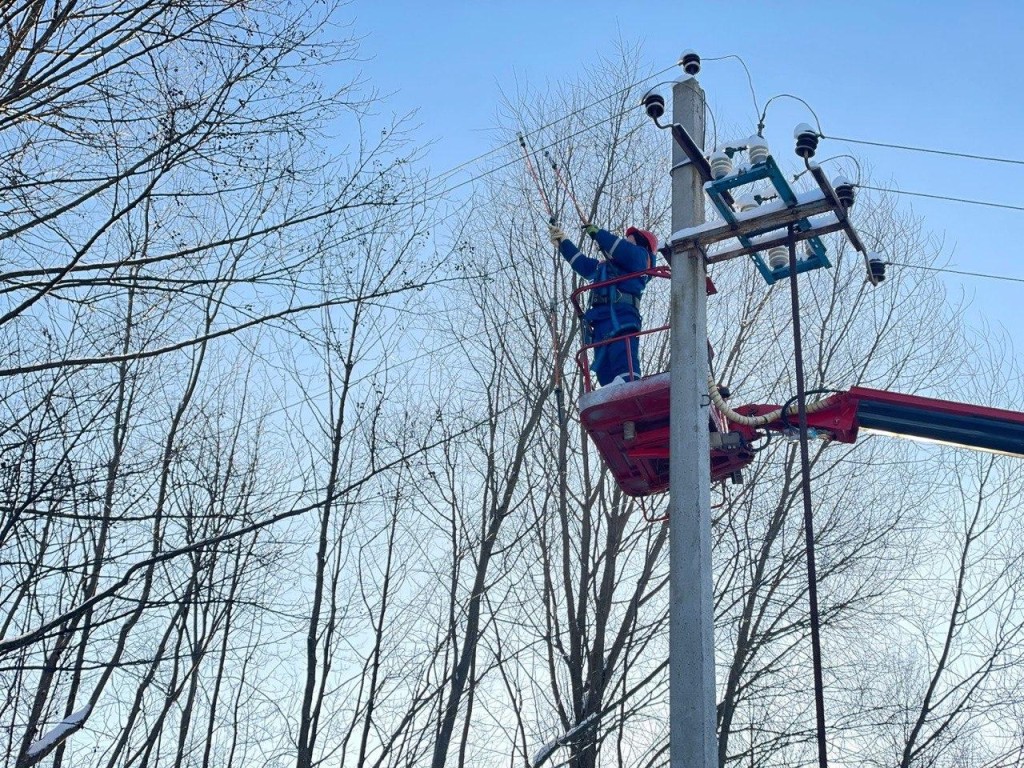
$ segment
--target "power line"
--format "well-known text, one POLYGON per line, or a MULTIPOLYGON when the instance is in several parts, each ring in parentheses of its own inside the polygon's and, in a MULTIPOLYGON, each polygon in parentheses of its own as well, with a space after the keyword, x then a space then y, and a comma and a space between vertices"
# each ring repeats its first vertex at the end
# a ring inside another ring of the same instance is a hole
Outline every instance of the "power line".
MULTIPOLYGON (((578 109, 530 131, 523 131, 524 138, 528 138, 558 124, 581 114, 592 107, 628 92, 634 88, 654 78, 663 75, 678 66, 674 64, 658 72, 653 73, 619 90, 593 101, 578 109)), ((477 163, 486 158, 516 144, 518 140, 513 140, 500 145, 477 156, 469 159, 439 174, 436 181, 445 179, 464 167, 477 163)), ((492 169, 489 173, 500 169, 492 169)))
MULTIPOLYGON (((861 189, 920 197, 1013 210, 1024 210, 1024 207, 992 202, 906 191, 896 189, 859 185, 861 189)), ((1024 283, 1024 278, 943 268, 930 267, 921 265, 887 261, 892 266, 972 277, 1019 283, 1024 283)), ((520 161, 516 159, 481 173, 450 188, 436 195, 446 194, 460 187, 515 164, 520 161)), ((622 115, 624 111, 588 126, 566 137, 554 141, 541 149, 548 149, 563 141, 573 138, 622 115)), ((447 348, 450 344, 437 350, 447 348)), ((556 121, 547 125, 555 125, 556 121)))
MULTIPOLYGON (((861 189, 968 204, 1007 210, 1024 211, 1024 206, 1015 205, 957 197, 863 185, 858 185, 861 189)), ((948 155, 984 160, 1024 165, 1024 161, 934 150, 896 145, 831 137, 845 141, 948 155)), ((429 195, 427 199, 437 199, 459 188, 516 164, 521 161, 518 158, 482 172, 451 186, 429 195)), ((624 110, 591 124, 568 136, 557 139, 539 149, 543 151, 565 141, 576 137, 626 114, 624 110)), ((439 176, 437 180, 443 180, 459 169, 483 159, 514 144, 514 142, 509 142, 464 162, 439 176)), ((569 118, 580 114, 589 107, 584 107, 570 114, 549 123, 524 135, 532 135, 569 118)), ((625 91, 619 91, 599 101, 603 101, 625 91)), ((646 80, 659 76, 661 72, 649 76, 646 80)), ((644 80, 629 86, 634 87, 644 80)))
MULTIPOLYGON (((818 122, 818 132, 822 138, 856 144, 932 154, 944 156, 1024 166, 1024 160, 948 150, 839 136, 825 136, 818 122)), ((675 68, 678 64, 673 64, 625 87, 600 98, 582 107, 523 134, 527 138, 546 130, 564 121, 580 115, 592 107, 628 92, 632 89, 675 68)), ((465 167, 475 164, 514 145, 516 141, 508 141, 461 163, 441 173, 436 177, 435 182, 441 182, 465 167)), ((901 194, 1015 210, 1024 210, 1024 207, 966 199, 887 189, 862 187, 879 191, 888 191, 901 194)), ((431 198, 439 197, 460 187, 515 164, 518 161, 512 161, 483 172, 435 194, 431 198)), ((758 106, 750 73, 742 59, 733 54, 705 59, 711 62, 735 57, 744 67, 756 111, 758 106)), ((805 100, 784 92, 769 99, 764 108, 766 113, 769 104, 777 98, 788 97, 801 101, 814 114, 805 100)), ((565 138, 573 138, 585 130, 565 138)), ((621 116, 622 111, 608 120, 621 116)), ((607 119, 590 127, 603 124, 607 119)), ((550 148, 554 143, 543 148, 550 148)))
MULTIPOLYGON (((430 200, 439 198, 461 187, 474 182, 499 171, 522 162, 521 158, 517 157, 512 160, 479 173, 452 186, 435 193, 428 194, 426 199, 430 200)), ((621 117, 633 107, 629 107, 613 114, 602 120, 587 125, 581 129, 567 136, 558 138, 549 143, 534 150, 542 152, 621 117)), ((484 158, 500 150, 514 145, 517 142, 508 142, 473 159, 465 161, 455 168, 460 168, 484 158)), ((524 138, 540 131, 572 116, 580 114, 588 108, 591 104, 533 131, 528 134, 523 134, 524 138)), ((632 87, 662 74, 667 70, 653 74, 638 83, 634 83, 632 87)), ((452 174, 450 171, 439 176, 438 181, 452 174)), ((713 113, 705 102, 705 106, 714 121, 713 113)), ((622 90, 611 95, 614 96, 626 91, 622 90)), ((596 103, 611 97, 605 97, 596 103)))
POLYGON ((759 118, 758 127, 758 135, 761 135, 764 127, 768 109, 772 102, 780 98, 789 98, 799 102, 805 106, 814 118, 819 136, 824 137, 821 127, 820 119, 817 114, 807 101, 802 98, 789 93, 780 93, 769 98, 764 107, 759 118))
POLYGON ((887 261, 886 263, 893 266, 916 269, 934 272, 954 274, 964 276, 991 279, 1019 283, 1024 283, 1024 278, 967 271, 958 270, 946 268, 931 267, 923 265, 912 264, 887 261))
MULTIPOLYGON (((821 131, 819 122, 819 134, 824 138, 851 143, 954 157, 1016 165, 1024 165, 1024 160, 937 149, 846 137, 827 136, 821 131)), ((628 92, 632 89, 675 68, 675 63, 640 80, 523 134, 524 138, 531 137, 560 123, 580 115, 592 107, 628 92)), ((894 189, 859 185, 862 189, 1010 210, 1024 211, 1023 206, 894 189)), ((440 183, 465 167, 475 164, 514 145, 517 141, 508 141, 461 163, 439 174, 434 181, 440 183)), ((518 158, 474 175, 469 178, 429 195, 427 199, 435 199, 518 163, 518 158)), ((626 114, 623 110, 601 121, 592 124, 568 136, 557 140, 540 148, 541 152, 626 114)), ((789 94, 779 94, 769 99, 765 106, 765 113, 772 100, 785 96, 799 100, 810 108, 805 101, 789 94)), ((753 91, 753 84, 747 71, 749 83, 755 106, 757 101, 753 91)), ((714 60, 735 57, 731 55, 719 57, 714 60)))
MULTIPOLYGON (((510 161, 482 172, 430 196, 431 199, 443 196, 461 187, 504 169, 522 162, 521 158, 517 157, 510 161)), ((552 148, 563 142, 588 132, 625 114, 626 109, 610 116, 603 120, 590 124, 576 132, 567 136, 557 139, 548 144, 537 149, 541 151, 552 148)), ((512 143, 501 146, 507 147, 512 143)))
POLYGON ((1024 211, 1024 206, 1005 204, 988 201, 982 201, 971 199, 917 192, 907 191, 896 189, 860 185, 861 189, 885 192, 901 195, 913 196, 990 207, 1013 210, 1024 211))
POLYGON ((736 59, 745 71, 747 80, 754 107, 754 114, 759 115, 761 110, 758 102, 751 73, 745 62, 739 55, 733 54, 726 54, 726 55, 715 57, 705 58, 702 60, 706 62, 715 61, 722 61, 726 59, 736 59))
MULTIPOLYGON (((819 122, 819 132, 823 138, 830 138, 837 141, 977 160, 1019 165, 1024 165, 1024 160, 991 156, 845 137, 826 137, 821 131, 819 122)), ((859 185, 862 189, 1008 210, 1024 211, 1024 206, 888 188, 859 185)), ((582 114, 591 107, 623 94, 639 85, 666 73, 674 68, 674 64, 640 80, 523 134, 524 138, 535 135, 562 122, 582 114)), ((437 199, 458 189, 518 163, 517 158, 474 175, 469 178, 429 195, 427 199, 437 199)), ((516 141, 509 141, 463 162, 440 174, 434 181, 442 182, 461 169, 479 162, 514 145, 516 141)), ((625 114, 626 110, 622 110, 601 121, 593 123, 574 133, 556 140, 540 148, 542 152, 564 141, 574 138, 625 114)), ((765 106, 765 110, 774 99, 786 96, 799 100, 810 108, 805 101, 789 94, 779 94, 769 99, 765 106)), ((753 96, 753 85, 750 81, 751 91, 753 96)))
POLYGON ((1018 165, 1024 165, 1024 160, 983 155, 945 150, 867 140, 822 135, 823 138, 857 144, 904 150, 977 160, 1018 165))

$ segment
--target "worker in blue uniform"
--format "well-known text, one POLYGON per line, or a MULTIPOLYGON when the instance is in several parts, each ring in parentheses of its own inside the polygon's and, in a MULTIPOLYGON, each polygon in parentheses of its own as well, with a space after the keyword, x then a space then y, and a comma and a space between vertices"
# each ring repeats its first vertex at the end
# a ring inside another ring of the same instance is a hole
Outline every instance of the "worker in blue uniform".
MULTIPOLYGON (((640 299, 648 279, 647 275, 637 274, 610 285, 589 291, 588 307, 584 315, 585 343, 595 345, 593 367, 601 386, 634 380, 640 377, 638 334, 643 325, 639 309, 640 299), (626 335, 622 342, 598 343, 626 335)), ((633 227, 627 229, 624 238, 591 224, 584 225, 583 229, 597 244, 605 259, 597 259, 585 256, 557 225, 551 224, 549 228, 551 240, 575 272, 592 282, 597 283, 646 270, 654 266, 654 256, 658 245, 657 238, 650 232, 633 227)))

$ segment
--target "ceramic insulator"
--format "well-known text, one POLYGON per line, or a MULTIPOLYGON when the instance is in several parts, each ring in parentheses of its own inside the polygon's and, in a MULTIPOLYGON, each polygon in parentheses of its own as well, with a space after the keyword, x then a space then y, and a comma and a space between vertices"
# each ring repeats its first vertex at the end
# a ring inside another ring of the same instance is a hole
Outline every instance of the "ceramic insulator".
POLYGON ((767 143, 760 137, 754 135, 748 143, 748 155, 751 165, 756 165, 765 162, 769 156, 769 151, 767 143))
POLYGON ((713 152, 710 157, 710 167, 712 178, 716 180, 723 178, 731 173, 733 167, 731 158, 725 152, 713 152))
POLYGON ((789 264, 789 250, 787 246, 776 246, 768 250, 768 265, 770 269, 774 270, 789 264))

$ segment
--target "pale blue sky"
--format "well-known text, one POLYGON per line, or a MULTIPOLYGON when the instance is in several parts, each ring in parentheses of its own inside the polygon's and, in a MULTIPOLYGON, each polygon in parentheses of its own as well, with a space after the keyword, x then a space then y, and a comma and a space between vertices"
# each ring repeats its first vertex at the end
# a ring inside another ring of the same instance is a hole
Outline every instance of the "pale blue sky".
MULTIPOLYGON (((434 142, 426 161, 439 173, 487 151, 496 144, 493 128, 502 90, 514 92, 517 79, 535 89, 577 79, 587 62, 603 50, 614 56, 615 39, 640 43, 651 73, 671 66, 683 49, 693 49, 706 58, 737 53, 749 66, 760 105, 776 93, 789 92, 806 100, 817 112, 826 135, 1024 159, 1024 62, 1024 6, 1015 2, 724 2, 534 2, 456 2, 452 0, 355 0, 343 10, 363 39, 364 73, 377 88, 390 93, 385 109, 399 113, 417 109, 421 140, 434 142)), ((868 161, 876 183, 908 190, 1024 206, 1024 166, 988 163, 829 142, 826 154, 850 152, 868 161)), ((952 250, 952 268, 1024 278, 1024 257, 1017 232, 1024 223, 1024 212, 901 197, 952 250)), ((706 63, 700 79, 719 122, 756 126, 756 117, 745 74, 734 60, 706 63)), ((1019 307, 1024 296, 1024 284, 949 276, 943 279, 952 295, 961 290, 974 297, 975 317, 1024 333, 1019 307)), ((774 103, 768 117, 786 131, 810 117, 799 103, 783 99, 774 103)))

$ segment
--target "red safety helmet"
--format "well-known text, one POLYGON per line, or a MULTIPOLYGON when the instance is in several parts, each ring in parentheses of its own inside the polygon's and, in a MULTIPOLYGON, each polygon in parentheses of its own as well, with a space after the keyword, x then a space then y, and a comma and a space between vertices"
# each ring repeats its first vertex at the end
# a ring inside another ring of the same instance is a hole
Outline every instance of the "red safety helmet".
POLYGON ((656 252, 658 248, 658 241, 656 236, 651 232, 634 227, 629 227, 625 233, 627 237, 632 235, 638 242, 637 244, 641 245, 647 249, 652 254, 656 252))

